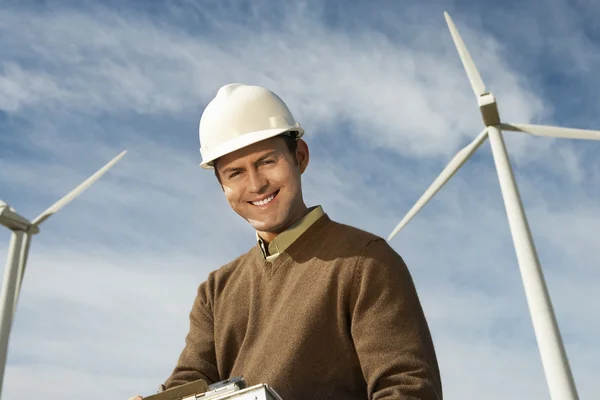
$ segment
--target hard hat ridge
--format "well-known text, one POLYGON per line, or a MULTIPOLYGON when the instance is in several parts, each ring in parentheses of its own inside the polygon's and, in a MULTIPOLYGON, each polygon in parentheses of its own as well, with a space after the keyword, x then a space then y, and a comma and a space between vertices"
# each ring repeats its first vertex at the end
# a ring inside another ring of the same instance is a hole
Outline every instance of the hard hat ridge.
POLYGON ((199 127, 200 151, 202 158, 200 166, 206 169, 214 169, 214 161, 224 155, 252 144, 278 135, 288 131, 296 131, 296 139, 301 137, 304 132, 301 126, 294 118, 284 101, 272 91, 260 86, 237 83, 230 83, 221 87, 214 98, 206 107, 201 117, 199 127))

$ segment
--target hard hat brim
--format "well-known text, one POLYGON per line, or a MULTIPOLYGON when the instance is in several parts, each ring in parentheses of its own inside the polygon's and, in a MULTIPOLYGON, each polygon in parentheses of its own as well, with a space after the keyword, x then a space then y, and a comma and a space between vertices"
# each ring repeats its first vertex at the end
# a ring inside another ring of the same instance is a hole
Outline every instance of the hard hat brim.
POLYGON ((214 161, 219 158, 225 155, 253 144, 276 136, 289 131, 297 131, 296 140, 303 136, 304 131, 300 126, 292 128, 283 128, 263 130, 245 134, 221 144, 215 148, 210 150, 210 155, 205 156, 201 149, 200 151, 203 159, 200 165, 203 169, 214 169, 214 161))

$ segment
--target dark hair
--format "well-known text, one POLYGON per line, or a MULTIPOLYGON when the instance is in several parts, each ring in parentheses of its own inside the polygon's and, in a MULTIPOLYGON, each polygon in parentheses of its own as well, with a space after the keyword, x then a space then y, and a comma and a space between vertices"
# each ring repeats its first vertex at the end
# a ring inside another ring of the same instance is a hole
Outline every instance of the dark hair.
MULTIPOLYGON (((298 136, 298 132, 294 131, 287 131, 275 137, 280 137, 284 139, 286 146, 288 150, 292 155, 295 163, 297 166, 298 162, 296 156, 297 142, 298 136)), ((221 184, 220 176, 218 172, 217 165, 216 165, 218 159, 213 162, 214 172, 219 184, 221 184)))

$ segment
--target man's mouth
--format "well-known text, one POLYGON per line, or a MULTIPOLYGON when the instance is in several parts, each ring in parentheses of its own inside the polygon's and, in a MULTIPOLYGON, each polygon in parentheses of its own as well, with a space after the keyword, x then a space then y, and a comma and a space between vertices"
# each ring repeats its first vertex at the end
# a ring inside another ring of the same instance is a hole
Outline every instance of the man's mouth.
POLYGON ((273 201, 279 192, 279 190, 278 190, 267 197, 257 201, 251 201, 250 203, 256 206, 264 206, 268 204, 272 201, 273 201))

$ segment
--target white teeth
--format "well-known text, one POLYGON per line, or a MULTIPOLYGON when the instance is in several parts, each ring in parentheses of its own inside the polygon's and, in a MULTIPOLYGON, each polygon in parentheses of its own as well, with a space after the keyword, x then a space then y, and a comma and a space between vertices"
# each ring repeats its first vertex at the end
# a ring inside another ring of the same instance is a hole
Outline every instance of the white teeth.
POLYGON ((272 194, 272 195, 265 199, 261 201, 256 202, 252 202, 252 204, 259 206, 262 206, 267 204, 273 200, 275 196, 275 194, 272 194))

